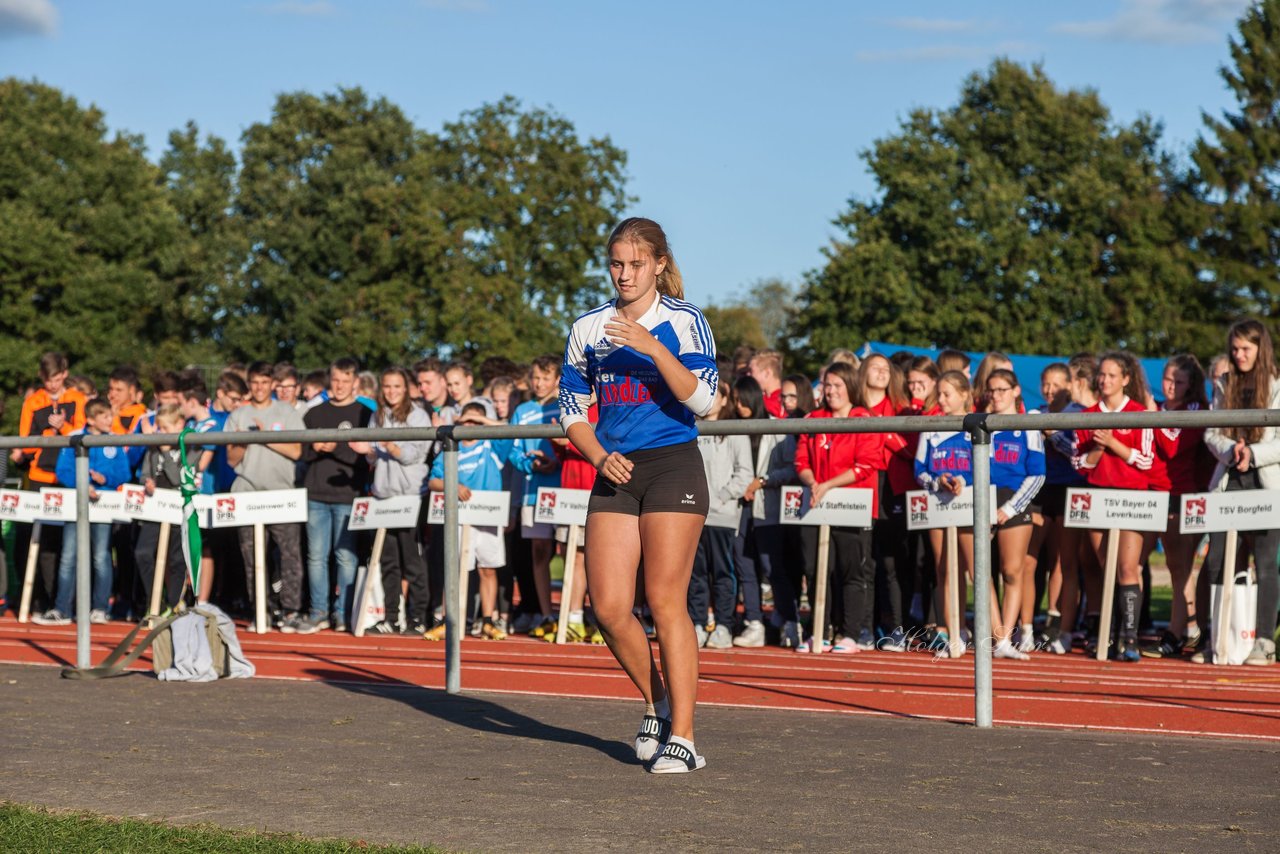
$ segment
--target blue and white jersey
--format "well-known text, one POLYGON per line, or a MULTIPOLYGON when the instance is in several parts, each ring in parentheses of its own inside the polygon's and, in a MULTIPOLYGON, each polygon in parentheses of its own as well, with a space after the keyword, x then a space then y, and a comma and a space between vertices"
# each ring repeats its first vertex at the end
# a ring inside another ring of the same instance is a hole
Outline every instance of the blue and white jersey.
POLYGON ((1034 430, 1000 431, 993 434, 991 444, 991 483, 997 487, 1013 490, 1013 494, 1000 509, 1004 510, 1007 516, 1015 516, 1026 511, 1031 502, 1044 484, 1046 468, 1043 435, 1038 431, 1034 430))
MULTIPOLYGON (((504 466, 511 452, 512 440, 486 440, 459 442, 458 460, 459 484, 478 491, 500 491, 504 489, 504 466)), ((433 462, 428 479, 444 479, 444 454, 439 454, 433 462)))
POLYGON ((651 358, 609 341, 603 327, 617 314, 615 299, 578 318, 572 326, 566 346, 559 397, 560 419, 566 431, 573 423, 588 423, 587 410, 593 390, 597 394, 599 418, 595 433, 606 451, 625 454, 643 448, 665 447, 697 439, 695 417, 707 414, 714 403, 718 379, 715 346, 711 331, 701 311, 691 303, 660 295, 638 322, 652 333, 697 378, 697 388, 687 400, 675 399, 651 358))
MULTIPOLYGON (((539 487, 560 487, 560 474, 554 445, 547 439, 522 438, 514 440, 510 461, 514 469, 522 474, 523 505, 534 505, 539 487), (557 463, 557 469, 547 472, 534 472, 532 451, 541 451, 545 458, 557 463)), ((516 425, 555 424, 559 415, 558 402, 550 401, 544 404, 531 400, 518 405, 511 417, 511 423, 516 425)))
POLYGON ((972 486, 972 466, 973 446, 968 434, 962 431, 931 431, 920 435, 914 467, 917 482, 930 492, 937 492, 939 485, 938 478, 943 475, 958 477, 968 486, 972 486))

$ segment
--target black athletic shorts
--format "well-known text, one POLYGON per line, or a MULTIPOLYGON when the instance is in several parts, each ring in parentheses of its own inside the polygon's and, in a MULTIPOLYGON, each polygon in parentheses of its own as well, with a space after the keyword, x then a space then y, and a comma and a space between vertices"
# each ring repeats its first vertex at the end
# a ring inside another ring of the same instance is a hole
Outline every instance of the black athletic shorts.
MULTIPOLYGON (((1030 509, 1010 517, 1004 524, 996 526, 1001 529, 1011 528, 1033 524, 1030 509)), ((992 512, 993 520, 996 512, 1014 495, 1014 490, 1006 487, 997 487, 997 503, 992 512)))
POLYGON ((1065 515, 1066 505, 1066 495, 1068 486, 1063 484, 1045 484, 1041 489, 1037 497, 1043 515, 1048 518, 1061 518, 1065 515))
POLYGON ((651 449, 642 449, 624 455, 633 463, 630 482, 616 486, 601 475, 597 477, 589 500, 588 513, 610 512, 636 516, 651 512, 678 512, 706 516, 709 509, 709 493, 702 457, 696 441, 651 449))

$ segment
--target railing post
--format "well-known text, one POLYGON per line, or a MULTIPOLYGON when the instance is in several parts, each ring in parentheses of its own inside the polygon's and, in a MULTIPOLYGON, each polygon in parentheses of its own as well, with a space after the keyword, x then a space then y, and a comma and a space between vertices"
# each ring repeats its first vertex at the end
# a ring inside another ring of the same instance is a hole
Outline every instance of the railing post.
POLYGON ((991 728, 993 723, 992 661, 993 635, 990 609, 991 587, 991 556, 990 455, 991 434, 986 424, 986 413, 975 413, 965 418, 965 427, 973 446, 974 532, 973 536, 975 676, 975 723, 978 728, 991 728))
POLYGON ((76 493, 76 518, 74 534, 76 538, 76 605, 75 609, 76 631, 77 668, 86 669, 92 666, 90 650, 91 636, 90 616, 91 608, 91 544, 89 514, 90 475, 88 449, 83 444, 83 433, 70 438, 75 455, 76 493))
POLYGON ((446 636, 446 690, 449 695, 461 693, 461 674, 460 659, 462 635, 465 631, 465 622, 457 607, 460 597, 459 511, 458 504, 458 446, 451 426, 440 427, 439 435, 443 445, 444 463, 444 495, 445 499, 443 533, 444 588, 443 601, 445 608, 446 636))

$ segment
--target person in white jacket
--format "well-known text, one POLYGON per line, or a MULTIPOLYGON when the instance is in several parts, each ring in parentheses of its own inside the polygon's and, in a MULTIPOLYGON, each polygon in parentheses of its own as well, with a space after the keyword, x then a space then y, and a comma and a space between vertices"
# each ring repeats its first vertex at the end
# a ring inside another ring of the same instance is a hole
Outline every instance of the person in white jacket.
MULTIPOLYGON (((750 442, 745 436, 700 436, 697 440, 706 475, 710 499, 707 520, 698 542, 688 594, 689 611, 700 644, 716 650, 733 647, 732 629, 737 603, 736 577, 734 567, 734 541, 741 518, 740 500, 753 476, 750 442), (714 611, 714 629, 707 630, 709 606, 714 611)), ((702 421, 716 420, 732 415, 727 384, 720 380, 712 409, 702 421)))
MULTIPOLYGON (((1262 322, 1250 319, 1232 324, 1227 339, 1230 369, 1215 383, 1213 409, 1280 409, 1280 374, 1277 370, 1271 337, 1262 322)), ((1280 432, 1274 426, 1208 428, 1204 440, 1218 461, 1210 485, 1210 491, 1230 491, 1254 489, 1280 490, 1280 432)), ((1280 569, 1277 562, 1280 551, 1280 530, 1241 532, 1245 548, 1252 553, 1257 574, 1256 641, 1244 664, 1266 665, 1275 664, 1275 634, 1277 622, 1277 605, 1280 598, 1280 569)), ((1213 534, 1206 563, 1215 577, 1222 579, 1224 555, 1223 534, 1213 534)), ((1212 653, 1196 654, 1208 661, 1212 653)), ((1227 579, 1232 579, 1235 573, 1232 567, 1227 579)))

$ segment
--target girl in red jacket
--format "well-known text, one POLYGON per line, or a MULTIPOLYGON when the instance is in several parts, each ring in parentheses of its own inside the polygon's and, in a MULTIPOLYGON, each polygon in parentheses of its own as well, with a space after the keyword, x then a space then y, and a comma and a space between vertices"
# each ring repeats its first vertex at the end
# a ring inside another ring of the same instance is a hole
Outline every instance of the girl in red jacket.
MULTIPOLYGON (((1152 429, 1125 428, 1076 431, 1078 447, 1077 465, 1091 486, 1109 489, 1148 490, 1154 455, 1154 438, 1152 429)), ((1120 530, 1117 575, 1120 624, 1116 645, 1117 659, 1135 663, 1141 656, 1137 644, 1137 624, 1141 598, 1141 563, 1149 548, 1149 537, 1142 532, 1120 530)), ((1145 387, 1136 358, 1125 352, 1110 352, 1100 357, 1097 378, 1099 401, 1084 411, 1107 413, 1148 411, 1142 400, 1145 396, 1145 387)), ((1091 530, 1089 534, 1091 544, 1101 561, 1105 559, 1105 530, 1091 530)))
MULTIPOLYGON (((798 436, 795 465, 801 483, 811 489, 811 506, 816 506, 832 488, 864 488, 873 490, 873 516, 878 516, 878 503, 875 499, 884 452, 882 434, 833 433, 798 436)), ((832 569, 830 582, 833 594, 832 623, 836 640, 831 652, 851 654, 859 651, 858 639, 864 632, 870 637, 874 566, 870 531, 862 528, 831 527, 832 569)), ((834 363, 825 373, 823 388, 824 406, 806 416, 810 418, 868 417, 871 413, 853 400, 857 387, 854 370, 846 364, 834 363)), ((806 537, 805 567, 816 565, 806 537)), ((811 602, 815 596, 815 587, 811 579, 809 586, 811 602)), ((822 639, 816 636, 811 642, 821 643, 822 639)))

